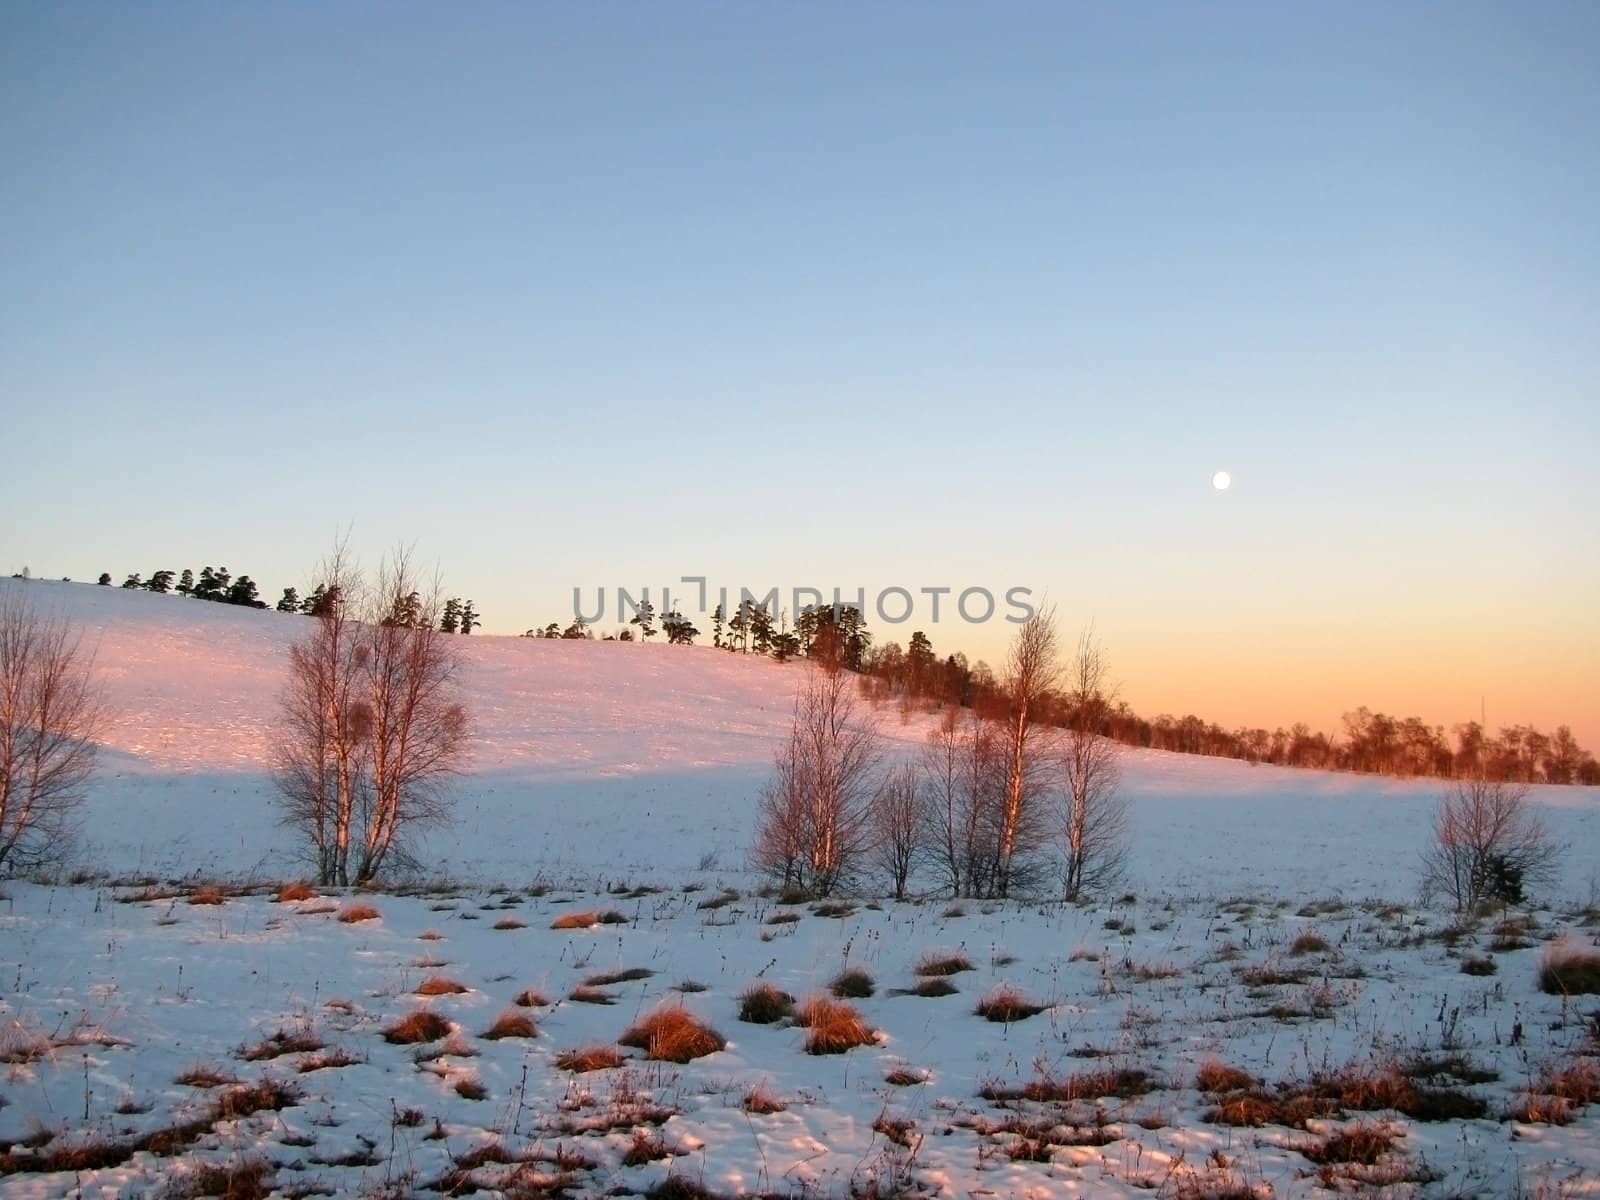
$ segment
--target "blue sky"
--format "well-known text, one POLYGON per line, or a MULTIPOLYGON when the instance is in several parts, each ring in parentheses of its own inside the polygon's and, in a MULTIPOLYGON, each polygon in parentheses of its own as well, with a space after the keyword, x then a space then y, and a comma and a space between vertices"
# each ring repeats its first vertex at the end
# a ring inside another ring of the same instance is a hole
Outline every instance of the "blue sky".
MULTIPOLYGON (((1489 703, 1491 722, 1569 720, 1590 745, 1600 741, 1600 487, 1595 480, 1600 372, 1600 11, 1591 5, 740 6, 10 5, 0 8, 0 405, 4 418, 0 567, 76 577, 224 563, 275 590, 302 582, 343 525, 368 559, 407 539, 503 633, 563 617, 573 587, 660 585, 694 573, 733 587, 1029 586, 1054 598, 1068 627, 1095 620, 1134 706, 1254 724, 1329 723, 1359 702, 1448 722, 1489 703), (1225 465, 1237 486, 1220 496, 1207 483, 1225 465)), ((930 625, 936 647, 998 660, 1010 626, 930 625)))

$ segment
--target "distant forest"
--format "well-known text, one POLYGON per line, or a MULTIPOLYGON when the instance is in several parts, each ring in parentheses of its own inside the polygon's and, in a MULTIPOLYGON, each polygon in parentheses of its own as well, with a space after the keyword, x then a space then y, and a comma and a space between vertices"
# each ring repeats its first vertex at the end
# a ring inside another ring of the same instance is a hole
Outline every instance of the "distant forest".
MULTIPOLYGON (((1330 735, 1304 725, 1228 729, 1195 715, 1142 717, 1121 700, 1106 708, 1099 732, 1128 746, 1278 765, 1408 777, 1479 778, 1508 782, 1600 785, 1600 765, 1564 724, 1548 734, 1530 725, 1503 726, 1492 736, 1479 721, 1460 722, 1446 729, 1414 717, 1396 717, 1361 706, 1343 715, 1341 728, 1330 735)), ((793 623, 748 599, 727 613, 720 604, 712 615, 712 644, 718 649, 785 659, 828 655, 861 676, 862 690, 878 704, 899 704, 903 713, 952 704, 997 717, 1006 704, 1001 683, 983 660, 972 663, 960 652, 939 658, 925 632, 914 632, 905 648, 893 641, 877 646, 856 607, 825 607, 800 613, 793 623)), ((250 577, 207 566, 201 572, 160 570, 146 579, 130 574, 120 586, 262 609, 268 608, 250 577)), ((676 610, 658 616, 646 600, 627 627, 600 640, 631 642, 664 634, 671 644, 693 644, 702 632, 676 610)), ((445 602, 441 630, 469 635, 482 621, 471 601, 452 598, 445 602)), ((319 616, 334 599, 320 587, 304 598, 288 587, 274 607, 277 611, 319 616)), ((525 638, 593 639, 597 635, 580 619, 527 630, 525 638)), ((1054 696, 1044 720, 1068 727, 1076 716, 1064 700, 1054 696)), ((401 625, 414 620, 413 611, 399 605, 389 620, 401 625)), ((111 586, 111 574, 100 575, 99 584, 111 586)))

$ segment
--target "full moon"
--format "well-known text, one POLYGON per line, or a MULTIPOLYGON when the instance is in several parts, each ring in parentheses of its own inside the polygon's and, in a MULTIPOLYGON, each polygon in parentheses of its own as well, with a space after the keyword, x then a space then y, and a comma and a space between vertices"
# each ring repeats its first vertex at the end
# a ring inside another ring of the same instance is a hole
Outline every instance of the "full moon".
POLYGON ((1220 491, 1225 491, 1231 486, 1231 476, 1229 472, 1225 470, 1219 470, 1212 476, 1212 484, 1214 489, 1220 491))

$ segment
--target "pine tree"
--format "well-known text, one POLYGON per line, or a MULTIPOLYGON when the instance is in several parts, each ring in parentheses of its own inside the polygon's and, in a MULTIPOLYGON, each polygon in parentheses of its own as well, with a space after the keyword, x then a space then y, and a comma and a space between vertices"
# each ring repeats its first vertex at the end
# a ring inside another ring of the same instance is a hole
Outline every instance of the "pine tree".
POLYGON ((440 631, 447 634, 456 634, 460 628, 461 606, 459 599, 453 597, 446 600, 440 622, 440 631))
POLYGON ((482 624, 470 598, 463 602, 460 611, 460 632, 465 635, 471 634, 474 629, 482 624))
POLYGON ((694 639, 700 635, 700 631, 686 618, 681 615, 676 609, 662 617, 663 628, 667 635, 669 644, 680 645, 692 645, 694 639))
POLYGON ((775 634, 772 616, 765 605, 753 609, 750 619, 750 633, 752 649, 757 654, 764 655, 769 652, 775 634))
POLYGON ((141 589, 143 585, 141 577, 138 573, 132 573, 126 578, 121 587, 127 590, 141 589))
POLYGON ((171 591, 175 573, 170 570, 157 570, 150 578, 145 585, 147 590, 159 594, 166 594, 171 591))
POLYGON ((772 652, 775 659, 781 663, 798 654, 800 649, 799 638, 792 632, 785 632, 774 635, 772 642, 772 652))
POLYGON ((99 576, 98 583, 101 586, 108 586, 111 584, 112 580, 110 573, 103 573, 99 576))
POLYGON ((914 632, 910 640, 907 652, 907 664, 910 691, 915 696, 923 695, 932 690, 932 681, 937 661, 931 642, 925 633, 919 630, 914 632))
POLYGON ((302 604, 302 611, 308 615, 319 617, 331 616, 341 601, 341 593, 337 585, 330 589, 319 583, 312 593, 302 604))
POLYGON ((225 602, 233 605, 263 609, 267 607, 265 602, 259 599, 257 586, 248 575, 241 575, 228 589, 225 602))
POLYGON ((732 652, 748 646, 749 625, 748 610, 754 606, 751 601, 743 601, 728 620, 728 635, 725 642, 726 648, 732 652))
POLYGON ((191 595, 197 599, 212 601, 223 599, 225 594, 225 586, 226 569, 220 577, 210 566, 203 566, 198 580, 191 588, 191 595))
POLYGON ((561 637, 565 640, 581 640, 588 637, 588 628, 586 622, 580 617, 576 617, 573 621, 562 633, 561 637))
POLYGON ((655 617, 654 608, 650 601, 646 598, 640 602, 634 617, 630 620, 629 624, 639 626, 642 638, 646 641, 655 635, 656 631, 653 626, 655 617))
POLYGON ((283 613, 299 613, 301 604, 295 587, 286 587, 280 600, 276 606, 276 611, 283 613))
POLYGON ((631 643, 635 641, 632 630, 624 628, 619 632, 617 640, 621 642, 626 642, 631 643))
POLYGON ((723 605, 719 602, 713 613, 713 648, 721 648, 723 644, 723 637, 724 615, 723 605))
POLYGON ((192 570, 187 568, 182 571, 179 581, 175 590, 181 595, 188 596, 192 594, 194 590, 195 578, 192 570))
POLYGON ((541 636, 547 639, 559 639, 561 635, 559 624, 555 622, 550 622, 543 630, 541 636))
POLYGON ((413 591, 403 596, 396 596, 393 601, 391 611, 386 615, 381 623, 392 627, 417 628, 422 624, 422 603, 418 593, 413 591))

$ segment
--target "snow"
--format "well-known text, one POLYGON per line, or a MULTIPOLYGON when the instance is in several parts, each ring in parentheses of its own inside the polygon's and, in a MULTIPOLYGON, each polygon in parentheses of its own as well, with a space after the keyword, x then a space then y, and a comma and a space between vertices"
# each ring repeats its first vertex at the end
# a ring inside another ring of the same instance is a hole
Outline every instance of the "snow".
MULTIPOLYGON (((1594 789, 1540 789, 1535 797, 1571 850, 1562 884, 1522 934, 1497 940, 1491 921, 1451 943, 1444 914, 1415 908, 1415 862, 1440 785, 1286 770, 1157 753, 1129 753, 1123 770, 1134 813, 1133 899, 1092 907, 934 902, 861 907, 836 920, 801 907, 784 923, 742 868, 754 804, 801 668, 699 648, 483 637, 461 638, 476 734, 455 823, 428 844, 444 885, 367 897, 381 917, 352 925, 334 919, 343 897, 275 904, 269 891, 196 906, 172 879, 271 880, 297 874, 293 842, 275 820, 266 763, 285 650, 307 619, 106 588, 33 582, 19 587, 84 630, 113 715, 86 815, 82 864, 103 874, 84 886, 8 882, 0 917, 0 1144, 47 1132, 46 1151, 97 1137, 116 1144, 196 1115, 216 1092, 174 1082, 198 1063, 245 1081, 287 1079, 301 1091, 293 1107, 218 1123, 178 1156, 141 1151, 97 1171, 0 1174, 0 1196, 150 1195, 193 1178, 200 1163, 266 1158, 281 1193, 432 1195, 456 1156, 497 1137, 511 1153, 581 1151, 571 1195, 643 1191, 670 1173, 721 1193, 846 1196, 854 1188, 958 1196, 1206 1196, 1240 1185, 1264 1196, 1330 1195, 1302 1150, 1331 1130, 1355 1124, 1393 1131, 1391 1195, 1600 1195, 1600 1104, 1563 1126, 1501 1119, 1545 1068, 1600 1062, 1587 1014, 1600 1003, 1538 992, 1537 964, 1549 945, 1592 946, 1600 797, 1594 789), (1352 1063, 1387 1063, 1458 1049, 1498 1078, 1459 1088, 1487 1105, 1484 1119, 1430 1122, 1378 1111, 1251 1129, 1206 1122, 1194 1070, 1212 1057, 1276 1084, 1352 1063), (740 1022, 738 993, 759 978, 804 998, 849 965, 867 969, 877 992, 854 1002, 880 1041, 835 1057, 804 1054, 802 1029, 740 1022), (684 1065, 650 1062, 634 1049, 623 1068, 576 1076, 553 1065, 559 1052, 615 1039, 657 1003, 684 1004, 728 1038, 726 1049, 684 1065), (1153 1080, 1136 1094, 1055 1105, 984 1100, 981 1089, 1106 1068, 1143 1068, 1153 1080), (458 1027, 451 1053, 424 1063, 379 1035, 391 1021, 424 1007, 458 1027), (1106 1144, 1059 1146, 1038 1163, 1011 1157, 1020 1136, 997 1125, 1047 1113, 1106 1144), (248 1062, 237 1053, 279 1030, 308 1030, 356 1062, 300 1074, 310 1052, 248 1062), (939 949, 969 957, 950 997, 905 996, 921 956, 939 949), (533 1040, 486 1040, 478 1035, 529 986, 545 994, 533 1040), (1011 1026, 975 1017, 976 1000, 1004 982, 1048 1007, 1011 1026), (676 1157, 626 1167, 642 1098, 672 1114, 654 1129, 676 1157), (572 988, 596 971, 648 967, 650 978, 613 985, 610 1007, 571 1001, 572 988), (549 927, 562 912, 612 908, 627 922, 573 931, 549 927), (438 972, 468 986, 460 996, 416 997, 417 982, 438 972), (741 1100, 763 1084, 787 1104, 779 1114, 746 1113, 741 1100), (1330 947, 1294 956, 1293 938, 1312 930, 1330 947), (1467 956, 1492 957, 1495 975, 1464 975, 1467 956), (488 1094, 474 1101, 453 1090, 469 1074, 488 1094), (1276 984, 1249 973, 1265 966, 1301 978, 1276 984), (885 1082, 897 1067, 926 1078, 911 1087, 885 1082), (882 1133, 909 1120, 909 1149, 882 1133)), ((901 753, 915 749, 930 718, 883 715, 901 753)), ((484 1166, 472 1182, 493 1191, 517 1166, 484 1166)))

